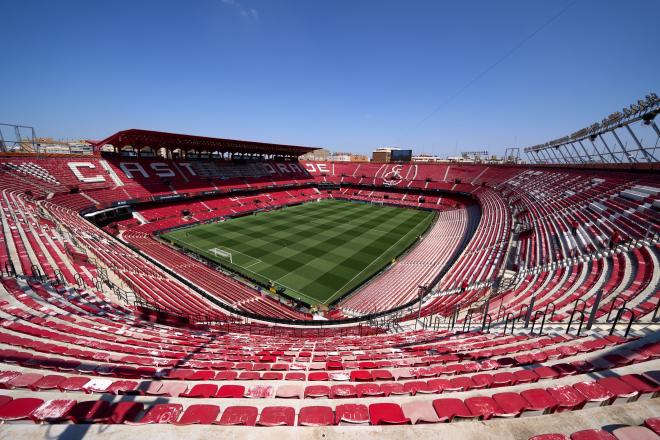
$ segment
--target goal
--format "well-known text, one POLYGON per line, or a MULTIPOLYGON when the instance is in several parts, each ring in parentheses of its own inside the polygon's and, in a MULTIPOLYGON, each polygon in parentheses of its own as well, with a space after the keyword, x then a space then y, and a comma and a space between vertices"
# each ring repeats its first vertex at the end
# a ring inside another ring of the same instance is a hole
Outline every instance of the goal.
POLYGON ((234 264, 233 263, 233 260, 232 253, 218 248, 213 248, 209 249, 209 252, 213 253, 215 256, 229 259, 230 263, 234 264))

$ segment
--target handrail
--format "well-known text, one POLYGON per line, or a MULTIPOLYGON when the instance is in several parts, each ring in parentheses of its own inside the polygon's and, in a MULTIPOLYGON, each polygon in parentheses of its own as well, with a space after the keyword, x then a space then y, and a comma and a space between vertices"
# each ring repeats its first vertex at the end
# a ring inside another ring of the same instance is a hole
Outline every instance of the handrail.
POLYGON ((465 332, 466 325, 467 323, 467 327, 468 331, 469 332, 471 325, 471 320, 474 310, 470 309, 467 313, 463 323, 462 332, 465 332))
POLYGON ((627 307, 627 299, 623 298, 622 296, 622 292, 618 294, 617 294, 613 300, 612 301, 610 307, 610 309, 607 316, 606 322, 610 322, 612 312, 614 309, 616 302, 619 298, 621 298, 623 302, 620 306, 624 308, 627 307))
POLYGON ((547 315, 548 313, 548 309, 551 305, 552 307, 552 311, 549 319, 552 319, 554 316, 556 307, 554 302, 551 302, 547 304, 545 310, 544 315, 547 315))
POLYGON ((575 308, 571 314, 571 316, 565 333, 568 334, 570 330, 574 317, 575 313, 579 313, 580 315, 580 323, 576 336, 580 335, 585 318, 585 314, 583 310, 578 310, 575 308))
POLYGON ((626 311, 630 313, 630 319, 626 328, 625 332, 624 337, 627 337, 633 323, 636 319, 636 315, 634 311, 626 307, 621 307, 618 311, 616 317, 610 330, 609 335, 612 335, 620 319, 626 311))
POLYGON ((542 315, 542 319, 539 331, 539 336, 542 336, 543 332, 543 328, 545 323, 546 317, 546 313, 540 310, 539 310, 534 313, 532 320, 532 325, 530 330, 530 334, 534 334, 534 330, 535 324, 538 318, 537 318, 540 313, 542 315))
POLYGON ((486 333, 489 333, 492 321, 492 316, 488 313, 487 312, 484 316, 484 321, 483 319, 481 331, 483 332, 485 327, 486 329, 486 333), (487 322, 487 328, 486 325, 486 320, 487 322))
POLYGON ((511 334, 513 334, 515 325, 516 318, 514 313, 513 312, 509 312, 506 316, 503 334, 506 335, 507 326, 510 321, 511 323, 511 334), (511 321, 510 320, 511 317, 511 321))

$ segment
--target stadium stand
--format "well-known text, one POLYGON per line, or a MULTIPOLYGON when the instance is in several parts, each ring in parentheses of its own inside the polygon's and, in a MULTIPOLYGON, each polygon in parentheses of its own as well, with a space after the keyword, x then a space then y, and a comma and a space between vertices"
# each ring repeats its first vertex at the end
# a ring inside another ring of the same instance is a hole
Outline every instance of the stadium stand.
MULTIPOLYGON (((586 166, 405 164, 298 162, 303 147, 241 143, 239 147, 270 154, 270 158, 151 158, 104 155, 89 157, 1 156, 0 161, 0 263, 0 420, 7 435, 44 432, 74 438, 93 425, 104 425, 94 436, 172 433, 204 425, 207 433, 243 438, 267 426, 272 432, 345 430, 359 436, 363 429, 391 430, 394 435, 539 439, 658 438, 660 347, 655 321, 659 302, 660 258, 658 217, 660 186, 657 170, 602 168, 586 166), (159 232, 327 198, 434 211, 436 220, 415 244, 367 282, 322 311, 270 293, 255 283, 164 243, 159 232)), ((122 136, 142 136, 222 144, 221 140, 130 130, 122 136)))

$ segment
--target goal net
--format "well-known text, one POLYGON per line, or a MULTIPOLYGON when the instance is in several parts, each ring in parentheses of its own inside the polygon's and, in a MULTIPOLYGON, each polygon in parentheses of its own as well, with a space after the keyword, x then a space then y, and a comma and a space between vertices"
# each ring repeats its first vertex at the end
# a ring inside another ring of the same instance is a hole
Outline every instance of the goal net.
POLYGON ((232 253, 218 248, 212 248, 208 250, 212 253, 216 256, 228 259, 233 265, 233 260, 232 253))

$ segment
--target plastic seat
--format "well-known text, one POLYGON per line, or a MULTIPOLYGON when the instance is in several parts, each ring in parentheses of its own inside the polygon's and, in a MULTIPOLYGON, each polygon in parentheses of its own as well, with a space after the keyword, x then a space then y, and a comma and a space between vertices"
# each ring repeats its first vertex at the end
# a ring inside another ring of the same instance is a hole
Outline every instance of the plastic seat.
POLYGON ((274 396, 274 388, 270 385, 254 385, 247 389, 243 397, 261 399, 265 398, 269 398, 274 396))
POLYGON ((660 394, 660 386, 656 383, 647 377, 643 375, 637 374, 626 374, 618 378, 635 389, 639 394, 638 400, 644 400, 656 397, 659 392, 660 394))
POLYGON ((354 382, 368 382, 373 380, 373 378, 371 372, 363 370, 355 370, 350 372, 350 380, 354 382))
POLYGON ((618 440, 658 440, 659 436, 654 432, 646 427, 640 426, 628 426, 615 429, 612 433, 618 440))
POLYGON ((43 378, 43 374, 29 373, 23 373, 9 380, 6 384, 8 388, 32 388, 34 384, 43 378))
POLYGON ((507 372, 499 372, 494 374, 493 375, 493 380, 492 387, 501 387, 508 386, 512 385, 516 383, 516 378, 513 373, 507 372))
POLYGON ((35 423, 41 423, 45 422, 50 423, 57 423, 68 419, 70 413, 77 403, 77 400, 71 400, 61 399, 59 400, 49 400, 44 403, 33 411, 30 417, 35 423))
POLYGON ((516 417, 526 410, 528 406, 528 402, 517 393, 509 392, 502 393, 496 393, 491 396, 503 412, 496 415, 500 417, 516 417))
POLYGON ((297 372, 290 372, 285 375, 285 380, 296 381, 303 381, 307 378, 306 377, 305 373, 297 372))
POLYGON ((430 386, 427 382, 421 381, 412 381, 404 383, 404 390, 408 391, 411 395, 422 394, 433 394, 437 393, 437 390, 430 386))
POLYGON ((357 397, 357 391, 355 385, 345 384, 339 384, 337 385, 332 385, 330 389, 330 397, 334 399, 345 398, 352 398, 357 397))
POLYGON ((660 417, 656 417, 654 418, 647 418, 644 422, 644 426, 645 426, 653 431, 657 434, 660 435, 660 417))
POLYGON ((596 380, 596 382, 610 392, 614 397, 613 403, 621 403, 635 400, 638 394, 638 391, 625 382, 615 377, 607 377, 596 380))
POLYGON ((531 370, 518 370, 513 373, 516 381, 516 383, 530 383, 537 382, 539 379, 538 375, 531 370))
POLYGON ((527 402, 527 409, 528 415, 545 414, 553 412, 558 405, 558 403, 545 389, 536 388, 532 389, 528 389, 521 392, 520 394, 527 402))
POLYGON ((373 383, 361 383, 356 386, 357 395, 359 398, 366 397, 376 397, 385 396, 379 384, 373 383))
POLYGON ((98 416, 94 417, 91 421, 98 423, 100 422, 110 424, 121 424, 127 422, 134 422, 138 415, 143 411, 144 405, 140 402, 118 402, 111 405, 108 409, 101 412, 98 416))
POLYGON ((97 400, 95 401, 84 401, 77 403, 70 412, 69 417, 74 423, 93 423, 107 413, 110 407, 110 402, 103 400, 97 400))
POLYGON ((309 406, 301 408, 298 417, 298 426, 332 426, 335 422, 335 416, 332 408, 325 406, 309 406))
POLYGON ((411 423, 410 419, 405 416, 400 406, 394 403, 376 403, 369 405, 369 412, 370 420, 372 425, 394 425, 409 424, 411 423))
POLYGON ((615 436, 606 431, 599 429, 590 429, 588 430, 584 430, 573 433, 570 437, 571 440, 617 440, 615 436))
POLYGON ((240 398, 244 396, 245 392, 245 387, 241 385, 223 385, 218 388, 216 393, 215 393, 214 397, 219 398, 240 398))
POLYGON ((129 380, 116 380, 107 388, 107 392, 111 393, 115 395, 125 395, 142 394, 142 391, 138 390, 139 384, 138 382, 129 380))
POLYGON ((304 394, 304 398, 330 398, 330 388, 325 385, 313 385, 305 387, 304 394))
POLYGON ((11 396, 1 395, 0 396, 0 407, 12 401, 13 399, 11 396))
POLYGON ((377 381, 389 381, 394 380, 394 378, 391 372, 387 370, 372 370, 370 371, 372 379, 372 380, 377 381))
POLYGON ((328 381, 329 377, 327 372, 310 372, 308 376, 308 381, 328 381))
POLYGON ((481 396, 468 398, 464 402, 465 406, 469 409, 472 415, 483 420, 487 420, 498 414, 501 414, 503 411, 495 401, 491 397, 481 396))
POLYGON ((587 402, 584 407, 586 408, 607 405, 615 396, 607 389, 595 381, 587 381, 573 384, 573 387, 584 396, 587 402))
POLYGON ((345 425, 360 424, 364 425, 368 424, 370 420, 369 411, 366 405, 358 404, 343 404, 341 405, 337 405, 335 409, 335 424, 340 425, 345 425))
POLYGON ((257 422, 258 425, 263 426, 294 426, 295 412, 293 407, 277 406, 267 407, 263 408, 262 412, 257 422))
POLYGON ((582 408, 586 401, 585 397, 570 385, 565 385, 561 386, 551 387, 547 389, 548 392, 558 403, 556 411, 559 412, 574 410, 582 408))
POLYGON ((391 395, 407 395, 411 394, 410 389, 406 390, 404 387, 404 384, 397 382, 392 382, 388 383, 384 383, 380 385, 380 387, 384 395, 387 397, 391 395))
POLYGON ((37 381, 33 383, 30 387, 31 389, 36 391, 39 390, 49 390, 56 389, 66 380, 66 376, 56 375, 46 375, 37 381))
POLYGON ((58 385, 58 389, 63 392, 69 391, 76 392, 80 392, 84 389, 82 388, 91 380, 86 377, 81 377, 76 376, 72 377, 68 377, 62 382, 58 385))
POLYGON ((262 373, 261 379, 264 380, 282 380, 284 375, 280 372, 276 372, 269 371, 262 373))
POLYGON ((181 416, 179 420, 173 423, 177 425, 185 425, 200 424, 205 425, 212 424, 217 418, 220 412, 220 408, 218 406, 209 404, 194 404, 189 406, 181 416))
POLYGON ((244 426, 255 426, 258 414, 258 411, 256 407, 246 406, 231 406, 226 408, 222 414, 220 419, 216 422, 214 424, 229 426, 239 425, 244 426))
POLYGON ((232 370, 233 371, 220 371, 216 373, 215 380, 220 381, 227 381, 236 380, 238 374, 237 372, 232 370))
POLYGON ((304 396, 302 386, 297 384, 287 384, 278 386, 277 391, 276 389, 275 397, 280 398, 300 398, 304 396))
POLYGON ((99 378, 93 378, 83 387, 83 391, 87 393, 103 393, 107 391, 108 387, 112 385, 113 381, 111 379, 99 378))
POLYGON ((442 421, 452 422, 454 418, 463 418, 467 419, 475 417, 474 416, 461 399, 451 398, 441 398, 433 401, 433 406, 441 422, 442 421))
POLYGON ((401 407, 406 418, 410 419, 412 424, 425 423, 436 423, 440 422, 438 415, 430 401, 410 401, 402 404, 401 407))
POLYGON ((146 424, 168 424, 176 422, 183 409, 182 404, 156 404, 148 409, 141 419, 133 422, 127 421, 126 424, 135 424, 139 425, 146 424))
POLYGON ((215 395, 217 393, 218 389, 217 385, 211 384, 196 384, 189 389, 179 395, 182 397, 197 398, 208 398, 215 395))
POLYGON ((41 406, 44 402, 42 399, 34 398, 17 398, 0 407, 0 421, 10 421, 21 420, 29 418, 35 410, 41 406))

